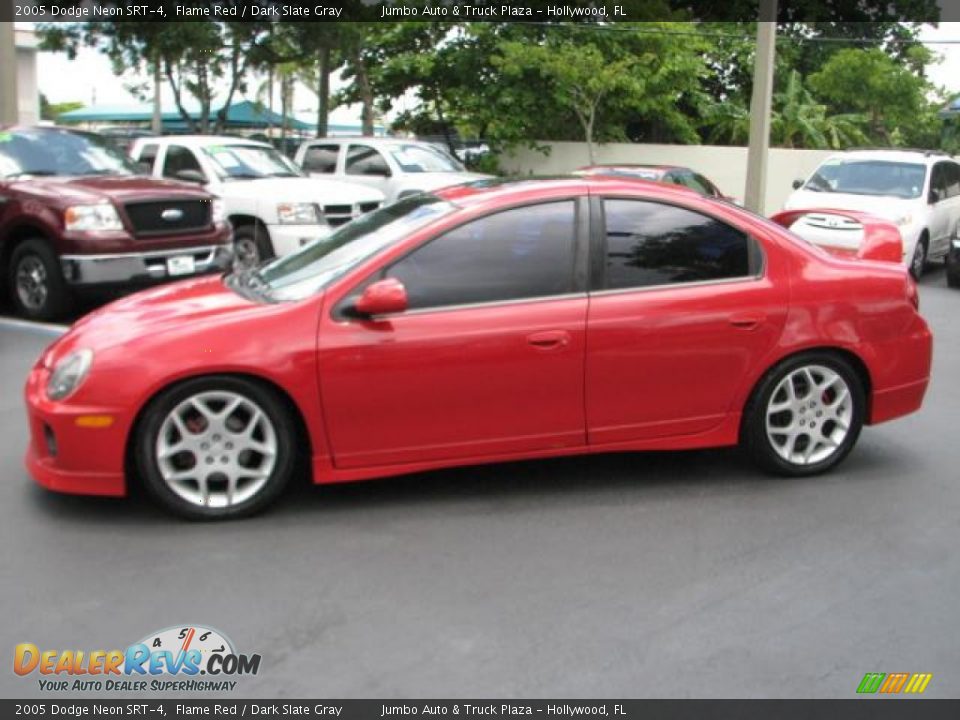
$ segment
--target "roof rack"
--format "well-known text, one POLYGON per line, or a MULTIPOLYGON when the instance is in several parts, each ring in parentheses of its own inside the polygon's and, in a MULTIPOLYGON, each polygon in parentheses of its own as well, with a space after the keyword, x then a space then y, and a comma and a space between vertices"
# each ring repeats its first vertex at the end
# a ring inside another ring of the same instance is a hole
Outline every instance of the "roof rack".
POLYGON ((872 146, 868 147, 858 147, 846 149, 846 152, 869 151, 904 152, 920 153, 926 156, 942 156, 951 157, 947 151, 940 150, 917 148, 878 146, 872 146))

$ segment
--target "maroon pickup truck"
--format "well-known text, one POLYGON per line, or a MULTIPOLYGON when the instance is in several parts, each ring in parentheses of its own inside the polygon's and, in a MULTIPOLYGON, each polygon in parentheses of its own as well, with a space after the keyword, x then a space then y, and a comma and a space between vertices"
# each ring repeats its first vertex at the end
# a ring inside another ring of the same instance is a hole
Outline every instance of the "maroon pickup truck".
POLYGON ((95 134, 57 128, 0 128, 0 285, 4 285, 18 314, 37 320, 52 320, 68 311, 73 294, 96 289, 146 284, 224 270, 232 260, 231 232, 221 201, 195 185, 154 179, 137 173, 139 168, 95 134))

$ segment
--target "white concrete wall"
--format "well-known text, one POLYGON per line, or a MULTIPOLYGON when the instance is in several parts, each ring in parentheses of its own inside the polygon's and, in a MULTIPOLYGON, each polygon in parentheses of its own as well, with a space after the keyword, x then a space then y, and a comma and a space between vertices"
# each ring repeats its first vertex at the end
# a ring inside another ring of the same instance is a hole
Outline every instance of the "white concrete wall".
MULTIPOLYGON (((709 178, 726 194, 741 200, 744 196, 747 165, 747 148, 703 145, 669 145, 622 143, 595 145, 596 163, 635 163, 670 164, 690 167, 709 178)), ((792 190, 793 180, 810 174, 832 151, 771 148, 768 164, 768 178, 764 212, 768 214, 779 210, 792 190)), ((549 155, 526 149, 519 149, 500 157, 500 166, 510 174, 535 175, 563 174, 589 163, 586 144, 578 142, 539 143, 551 148, 549 155)))
POLYGON ((16 27, 15 31, 17 87, 18 123, 26 125, 36 125, 40 120, 39 94, 37 72, 37 50, 36 36, 32 30, 16 27))

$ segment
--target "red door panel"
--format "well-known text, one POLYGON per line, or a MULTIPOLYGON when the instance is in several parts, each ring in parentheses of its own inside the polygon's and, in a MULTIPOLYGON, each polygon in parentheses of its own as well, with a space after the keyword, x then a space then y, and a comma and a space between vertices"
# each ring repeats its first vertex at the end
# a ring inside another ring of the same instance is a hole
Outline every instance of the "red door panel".
POLYGON ((745 378, 776 344, 785 321, 788 304, 787 289, 762 279, 593 295, 590 301, 587 370, 587 419, 589 444, 603 444, 703 432, 717 425, 731 409, 733 398, 745 378))
POLYGON ((587 299, 580 296, 537 301, 506 303, 403 313, 382 321, 324 319, 320 334, 320 379, 329 437, 337 467, 350 468, 578 446, 585 445, 584 392, 584 363, 587 299))

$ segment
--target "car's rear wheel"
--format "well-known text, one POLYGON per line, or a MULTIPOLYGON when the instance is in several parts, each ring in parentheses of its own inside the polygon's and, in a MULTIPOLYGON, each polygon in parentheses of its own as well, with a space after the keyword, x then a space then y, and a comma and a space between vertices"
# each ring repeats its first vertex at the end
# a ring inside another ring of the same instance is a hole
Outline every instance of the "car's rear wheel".
POLYGON ((179 515, 192 519, 224 519, 249 515, 263 509, 276 499, 288 482, 295 466, 295 427, 283 402, 271 390, 244 378, 224 376, 190 380, 173 387, 151 403, 138 427, 135 450, 138 470, 149 492, 165 506, 179 515))
POLYGON ((847 456, 855 444, 862 428, 865 414, 865 392, 858 374, 848 362, 839 356, 824 352, 812 352, 790 358, 773 369, 759 384, 747 408, 743 437, 744 445, 755 462, 768 471, 790 476, 805 476, 823 472, 835 466, 847 456))
POLYGON ((234 234, 234 269, 241 270, 255 268, 264 262, 274 257, 272 246, 271 242, 265 230, 260 229, 257 225, 249 224, 238 227, 234 234))
POLYGON ((54 320, 65 314, 70 301, 70 293, 62 274, 57 256, 47 242, 42 239, 34 238, 20 243, 13 251, 9 265, 8 282, 12 301, 18 313, 25 317, 36 320, 54 320))

